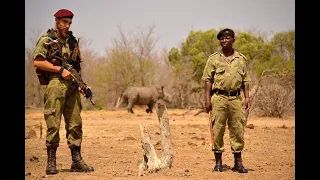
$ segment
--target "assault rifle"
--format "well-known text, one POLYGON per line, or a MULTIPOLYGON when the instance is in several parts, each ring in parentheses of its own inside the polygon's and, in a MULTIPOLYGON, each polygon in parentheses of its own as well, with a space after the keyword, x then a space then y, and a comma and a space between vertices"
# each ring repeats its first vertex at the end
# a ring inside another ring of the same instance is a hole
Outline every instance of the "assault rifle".
POLYGON ((72 76, 72 80, 75 81, 76 85, 72 85, 70 89, 68 89, 67 94, 67 98, 68 96, 68 91, 71 92, 76 88, 79 86, 83 91, 85 95, 85 98, 89 99, 92 105, 96 105, 95 104, 92 100, 93 96, 93 94, 91 90, 87 85, 86 82, 85 84, 76 69, 63 58, 59 56, 55 55, 60 51, 58 50, 50 56, 61 61, 62 62, 62 66, 70 72, 72 76))

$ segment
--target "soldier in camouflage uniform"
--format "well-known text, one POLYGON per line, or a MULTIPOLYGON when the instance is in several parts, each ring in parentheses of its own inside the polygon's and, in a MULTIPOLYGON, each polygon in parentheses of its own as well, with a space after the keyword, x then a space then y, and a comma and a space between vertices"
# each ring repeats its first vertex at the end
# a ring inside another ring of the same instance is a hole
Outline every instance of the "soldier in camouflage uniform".
POLYGON ((71 74, 68 70, 63 68, 60 61, 50 57, 54 50, 59 50, 62 57, 66 59, 80 72, 80 53, 77 40, 75 38, 69 30, 74 14, 70 11, 65 9, 61 9, 54 14, 56 23, 54 29, 49 29, 46 34, 40 37, 33 53, 34 65, 41 85, 47 85, 44 96, 44 116, 47 128, 46 140, 47 154, 48 158, 47 161, 46 174, 57 174, 56 163, 56 151, 60 141, 59 132, 61 121, 61 116, 64 115, 67 142, 71 152, 72 160, 71 171, 80 172, 87 172, 94 171, 93 167, 86 164, 81 157, 82 129, 82 119, 80 115, 81 109, 82 109, 80 95, 83 91, 77 87, 66 98, 66 92, 72 85, 71 74), (60 46, 49 46, 49 42, 53 40, 59 40, 60 46))
POLYGON ((235 41, 235 35, 233 30, 229 29, 224 29, 218 33, 217 38, 219 41, 222 48, 221 50, 209 56, 206 65, 204 69, 202 78, 205 82, 205 100, 206 112, 208 113, 212 110, 212 119, 214 139, 214 145, 211 146, 215 156, 216 164, 213 170, 222 172, 224 169, 222 165, 222 153, 224 149, 223 135, 224 137, 226 123, 228 123, 231 149, 235 159, 234 166, 232 170, 241 173, 248 173, 247 169, 242 165, 241 152, 244 147, 244 130, 245 126, 244 121, 244 110, 249 108, 250 104, 249 93, 249 84, 251 80, 247 70, 247 61, 245 56, 233 49, 233 44, 235 41), (245 99, 243 104, 243 102, 239 92, 243 90, 245 99))

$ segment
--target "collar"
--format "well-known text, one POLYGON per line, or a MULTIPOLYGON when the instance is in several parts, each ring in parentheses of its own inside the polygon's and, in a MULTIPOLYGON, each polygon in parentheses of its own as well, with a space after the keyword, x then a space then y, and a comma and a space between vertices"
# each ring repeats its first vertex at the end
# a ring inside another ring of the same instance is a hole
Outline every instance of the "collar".
MULTIPOLYGON (((239 58, 240 56, 239 52, 235 50, 234 51, 233 55, 235 58, 239 58)), ((221 48, 218 52, 220 56, 226 57, 225 56, 223 52, 221 48)))

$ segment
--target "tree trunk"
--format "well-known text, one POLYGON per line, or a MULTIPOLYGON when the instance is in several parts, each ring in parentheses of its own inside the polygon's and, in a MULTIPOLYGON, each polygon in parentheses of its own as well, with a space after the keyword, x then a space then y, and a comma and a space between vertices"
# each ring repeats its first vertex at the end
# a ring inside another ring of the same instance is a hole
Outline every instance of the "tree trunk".
POLYGON ((43 103, 43 100, 41 92, 42 88, 41 90, 41 86, 42 85, 38 84, 36 90, 35 91, 37 92, 35 92, 37 95, 36 94, 37 98, 36 100, 35 98, 36 103, 36 107, 42 107, 43 103))
POLYGON ((143 150, 143 161, 141 164, 140 163, 138 176, 142 176, 142 172, 146 170, 150 173, 159 171, 161 169, 167 168, 171 168, 173 160, 172 145, 171 135, 170 131, 169 122, 167 111, 167 109, 163 101, 162 100, 158 100, 155 105, 155 107, 159 122, 160 126, 161 148, 162 156, 161 160, 159 159, 157 155, 149 134, 145 127, 140 122, 140 128, 142 139, 141 141, 143 150))

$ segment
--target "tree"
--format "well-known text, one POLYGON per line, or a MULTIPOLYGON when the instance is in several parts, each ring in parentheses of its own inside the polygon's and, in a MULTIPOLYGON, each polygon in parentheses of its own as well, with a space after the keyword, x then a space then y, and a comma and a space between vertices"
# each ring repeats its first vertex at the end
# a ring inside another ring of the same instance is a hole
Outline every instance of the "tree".
POLYGON ((295 73, 295 37, 295 32, 291 30, 290 31, 277 33, 274 36, 268 44, 270 48, 270 59, 261 59, 255 62, 254 67, 259 78, 259 82, 262 82, 258 92, 256 100, 254 104, 263 116, 282 117, 285 113, 294 111, 295 103, 294 104, 295 98, 295 85, 294 81, 295 73))
MULTIPOLYGON (((207 60, 210 54, 220 50, 219 42, 216 38, 217 31, 214 29, 210 29, 206 31, 191 31, 186 39, 181 43, 181 47, 174 47, 169 50, 168 59, 173 69, 174 75, 172 87, 173 87, 173 97, 176 97, 173 100, 179 108, 194 106, 202 102, 198 100, 203 98, 203 85, 200 80, 207 60)), ((248 32, 240 31, 236 34, 234 46, 235 50, 245 55, 248 63, 248 70, 252 80, 252 84, 255 85, 260 82, 262 76, 273 74, 282 75, 275 78, 284 80, 284 75, 289 75, 287 79, 290 85, 287 87, 292 87, 294 76, 294 31, 283 32, 275 34, 271 41, 267 41, 266 35, 252 31, 248 32)))
POLYGON ((33 66, 33 52, 36 46, 37 41, 40 37, 41 35, 41 31, 39 30, 31 30, 31 34, 29 37, 29 44, 28 48, 26 45, 25 50, 25 105, 29 105, 39 107, 43 106, 43 88, 40 84, 38 80, 37 76, 35 72, 35 68, 33 66))
POLYGON ((268 42, 265 46, 267 50, 264 54, 265 54, 263 59, 262 57, 253 64, 257 77, 261 77, 262 73, 266 70, 268 71, 268 75, 269 74, 288 75, 294 78, 295 66, 295 31, 289 30, 291 31, 276 33, 269 43, 268 42))
POLYGON ((202 74, 203 69, 206 63, 208 56, 212 54, 218 50, 219 46, 218 42, 216 38, 217 32, 215 29, 210 29, 206 31, 191 31, 185 41, 181 43, 181 49, 175 48, 170 49, 169 54, 169 60, 178 72, 181 66, 190 65, 193 71, 192 78, 196 81, 200 81, 202 74))
POLYGON ((109 51, 108 60, 105 66, 107 70, 103 73, 103 77, 109 85, 112 90, 123 90, 130 86, 145 86, 150 85, 154 83, 155 74, 157 65, 153 58, 153 52, 157 39, 154 34, 155 26, 151 25, 146 30, 140 29, 136 31, 126 34, 122 30, 120 26, 118 26, 120 35, 120 39, 113 39, 113 48, 109 51))

